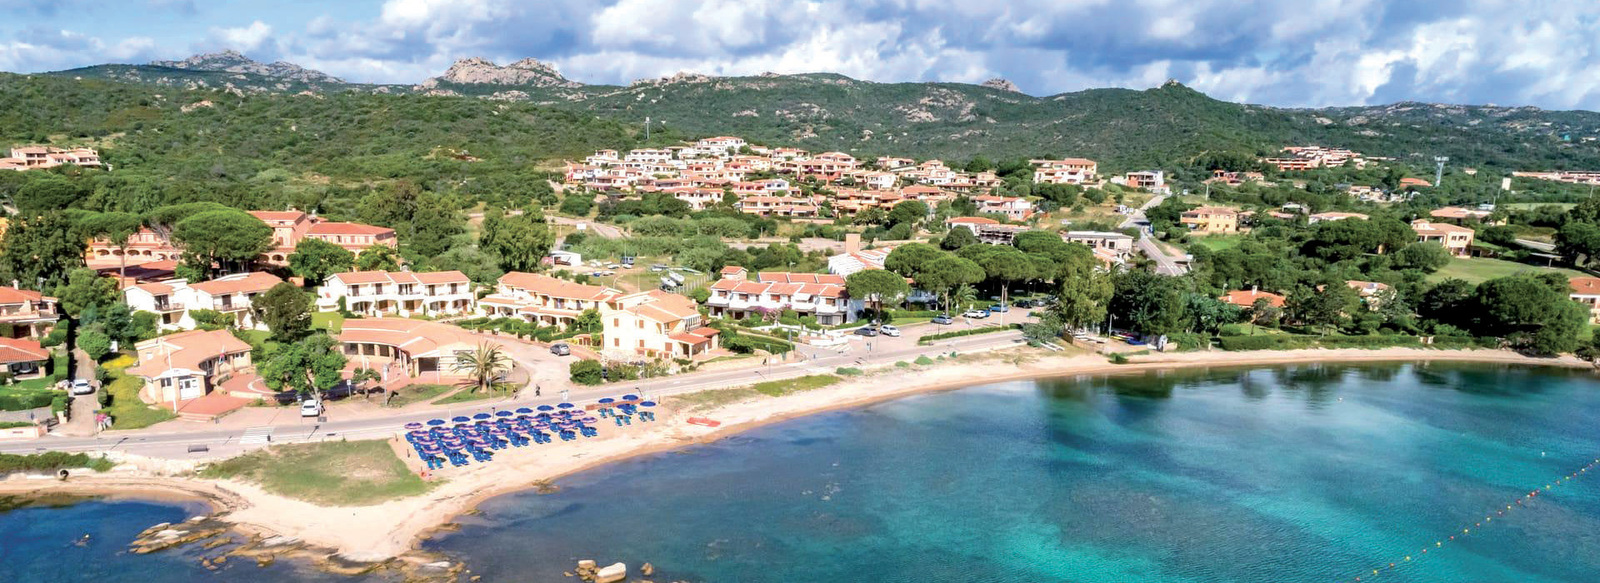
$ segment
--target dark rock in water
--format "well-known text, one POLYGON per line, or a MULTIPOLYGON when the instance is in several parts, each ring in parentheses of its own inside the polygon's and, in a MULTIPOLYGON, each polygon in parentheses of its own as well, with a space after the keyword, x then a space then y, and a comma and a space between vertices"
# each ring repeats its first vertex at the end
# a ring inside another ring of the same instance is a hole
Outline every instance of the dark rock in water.
POLYGON ((644 576, 649 576, 653 575, 655 570, 652 564, 647 562, 641 566, 640 570, 640 574, 644 576))

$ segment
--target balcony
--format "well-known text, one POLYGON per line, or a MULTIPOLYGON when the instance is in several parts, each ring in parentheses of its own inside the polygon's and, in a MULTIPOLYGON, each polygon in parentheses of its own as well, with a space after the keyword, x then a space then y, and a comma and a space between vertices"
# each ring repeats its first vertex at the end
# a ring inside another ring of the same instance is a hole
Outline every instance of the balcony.
POLYGON ((243 304, 223 304, 213 308, 217 311, 224 312, 238 312, 247 310, 250 306, 243 304))
POLYGON ((163 313, 180 312, 185 310, 185 304, 174 302, 156 303, 153 310, 158 313, 163 313))
POLYGON ((43 310, 26 311, 22 311, 7 313, 0 313, 0 322, 16 323, 21 322, 55 321, 59 319, 59 313, 53 309, 41 309, 43 310))

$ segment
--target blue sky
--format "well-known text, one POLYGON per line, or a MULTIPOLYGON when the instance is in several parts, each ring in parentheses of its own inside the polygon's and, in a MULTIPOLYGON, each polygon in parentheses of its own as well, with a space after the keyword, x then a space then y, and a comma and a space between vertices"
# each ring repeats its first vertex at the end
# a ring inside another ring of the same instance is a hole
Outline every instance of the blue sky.
POLYGON ((504 64, 528 56, 553 63, 569 78, 584 82, 620 84, 684 71, 717 75, 828 71, 874 81, 936 80, 972 82, 1003 76, 1034 96, 1107 86, 1146 88, 1174 78, 1220 99, 1286 106, 1361 105, 1413 100, 1479 104, 1532 105, 1554 109, 1600 109, 1600 2, 1465 0, 1302 0, 1255 3, 1235 0, 344 0, 337 2, 226 0, 55 0, 13 3, 0 27, 0 71, 37 72, 110 62, 139 63, 232 47, 260 61, 286 60, 354 81, 415 83, 440 73, 459 57, 483 56, 504 64))

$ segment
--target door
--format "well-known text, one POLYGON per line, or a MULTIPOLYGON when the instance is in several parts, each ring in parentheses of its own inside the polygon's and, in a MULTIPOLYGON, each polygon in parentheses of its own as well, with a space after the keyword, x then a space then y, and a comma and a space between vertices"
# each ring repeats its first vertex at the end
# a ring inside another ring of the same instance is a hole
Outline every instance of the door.
POLYGON ((204 395, 204 389, 198 378, 194 377, 184 377, 179 379, 179 400, 187 400, 199 398, 204 395))

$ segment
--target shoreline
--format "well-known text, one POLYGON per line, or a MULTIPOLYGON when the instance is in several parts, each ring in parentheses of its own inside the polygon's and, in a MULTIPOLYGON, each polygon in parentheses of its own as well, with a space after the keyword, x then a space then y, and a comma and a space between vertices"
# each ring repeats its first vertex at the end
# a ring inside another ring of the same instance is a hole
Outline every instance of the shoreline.
POLYGON ((419 552, 424 541, 452 528, 454 521, 492 497, 537 488, 573 474, 638 457, 714 442, 752 429, 805 416, 861 407, 908 396, 1018 380, 1143 373, 1162 370, 1233 368, 1284 365, 1456 362, 1550 367, 1593 370, 1595 365, 1572 357, 1536 358, 1502 350, 1318 349, 1234 353, 1220 351, 1139 355, 1126 364, 1113 364, 1097 353, 1068 356, 1010 349, 973 355, 903 371, 893 366, 872 369, 860 377, 845 377, 834 385, 773 397, 747 398, 704 409, 684 408, 678 396, 666 399, 658 422, 602 431, 602 439, 506 451, 493 463, 441 471, 442 482, 426 494, 358 507, 324 507, 267 492, 250 483, 152 475, 75 476, 68 481, 14 478, 0 481, 0 495, 73 494, 90 497, 197 501, 211 506, 214 517, 251 536, 289 536, 344 560, 379 563, 419 552), (716 418, 723 425, 711 428, 685 423, 690 415, 716 418), (885 387, 884 373, 906 372, 904 383, 885 387))

